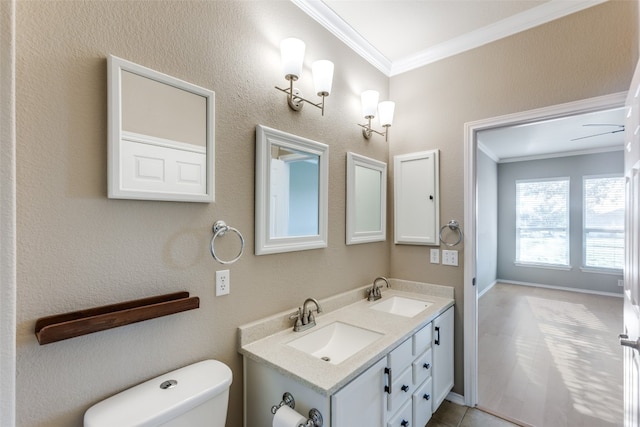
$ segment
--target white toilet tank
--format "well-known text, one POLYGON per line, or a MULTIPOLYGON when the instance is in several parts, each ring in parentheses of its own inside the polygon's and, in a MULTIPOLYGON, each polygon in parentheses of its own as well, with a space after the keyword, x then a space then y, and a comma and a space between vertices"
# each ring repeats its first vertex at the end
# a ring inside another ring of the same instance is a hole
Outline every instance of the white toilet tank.
POLYGON ((229 393, 232 377, 232 373, 229 367, 223 363, 215 360, 205 360, 176 370, 145 382, 97 403, 86 411, 84 418, 84 427, 131 427, 154 426, 177 427, 225 427, 229 393))

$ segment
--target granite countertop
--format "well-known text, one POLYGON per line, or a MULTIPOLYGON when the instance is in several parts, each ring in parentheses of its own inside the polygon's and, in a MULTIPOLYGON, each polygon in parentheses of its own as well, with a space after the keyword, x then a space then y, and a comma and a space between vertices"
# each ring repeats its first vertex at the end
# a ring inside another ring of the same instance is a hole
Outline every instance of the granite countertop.
POLYGON ((449 287, 394 279, 389 279, 392 288, 382 288, 382 299, 371 303, 365 299, 366 291, 371 285, 366 286, 319 301, 323 309, 322 313, 316 315, 316 326, 302 332, 293 332, 293 321, 287 318, 297 310, 293 309, 239 327, 239 353, 257 362, 265 364, 273 369, 302 383, 321 394, 329 396, 333 394, 443 312, 454 304, 453 288, 449 287), (339 364, 334 365, 287 345, 287 343, 337 321, 380 333, 381 337, 339 364), (393 296, 401 296, 433 303, 424 310, 410 318, 370 309, 371 305, 385 301, 393 296))

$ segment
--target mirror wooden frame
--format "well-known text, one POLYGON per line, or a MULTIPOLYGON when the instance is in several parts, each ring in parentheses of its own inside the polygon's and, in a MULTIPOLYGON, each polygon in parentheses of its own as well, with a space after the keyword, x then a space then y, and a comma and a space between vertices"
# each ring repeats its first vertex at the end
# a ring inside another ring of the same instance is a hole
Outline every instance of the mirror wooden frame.
POLYGON ((346 193, 347 197, 346 210, 346 244, 348 245, 382 241, 386 241, 387 179, 387 164, 383 162, 350 152, 347 152, 347 186, 346 193), (357 217, 358 219, 357 196, 358 192, 364 189, 358 189, 358 184, 356 180, 356 167, 363 167, 380 173, 380 187, 379 204, 380 228, 376 230, 358 231, 357 217))
POLYGON ((260 255, 314 249, 327 247, 328 243, 328 177, 329 149, 328 145, 257 124, 256 131, 256 172, 255 195, 255 254, 260 255), (318 234, 314 235, 300 236, 274 237, 270 236, 270 222, 271 154, 273 145, 318 156, 319 161, 318 218, 318 234))
POLYGON ((215 92, 111 55, 107 59, 108 85, 108 197, 116 199, 128 199, 211 203, 215 201, 215 133, 214 129, 215 105, 215 92), (204 148, 156 135, 146 135, 123 130, 123 111, 122 72, 128 72, 204 98, 206 109, 204 113, 206 126, 204 148), (150 162, 145 167, 144 161, 150 162), (175 176, 174 180, 168 176, 175 176))

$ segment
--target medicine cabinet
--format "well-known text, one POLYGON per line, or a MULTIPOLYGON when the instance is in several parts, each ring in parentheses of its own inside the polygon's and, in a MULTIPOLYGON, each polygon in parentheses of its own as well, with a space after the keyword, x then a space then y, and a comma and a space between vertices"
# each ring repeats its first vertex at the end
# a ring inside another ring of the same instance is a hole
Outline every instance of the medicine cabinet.
POLYGON ((432 150, 394 156, 394 243, 399 244, 422 245, 439 245, 439 154, 439 150, 432 150))

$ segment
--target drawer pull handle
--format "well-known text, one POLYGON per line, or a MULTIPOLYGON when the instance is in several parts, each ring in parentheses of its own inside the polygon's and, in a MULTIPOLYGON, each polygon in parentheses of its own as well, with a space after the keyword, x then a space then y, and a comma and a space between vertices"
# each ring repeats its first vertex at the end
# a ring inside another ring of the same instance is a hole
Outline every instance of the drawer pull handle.
POLYGON ((393 384, 392 375, 392 369, 387 367, 385 367, 384 372, 389 378, 388 386, 385 386, 384 391, 389 394, 392 394, 392 382, 393 384))
POLYGON ((425 394, 424 393, 423 398, 428 401, 429 399, 430 401, 430 396, 429 394, 425 394))
POLYGON ((402 385, 401 389, 403 392, 407 392, 409 390, 409 386, 407 385, 402 385))
POLYGON ((424 365, 423 363, 423 368, 426 369, 430 369, 431 365, 429 363, 425 363, 424 365))
POLYGON ((401 426, 405 427, 408 427, 410 425, 409 421, 403 419, 401 423, 400 422, 401 426))
POLYGON ((437 334, 437 337, 434 342, 435 345, 440 345, 440 327, 435 327, 435 330, 437 334))

